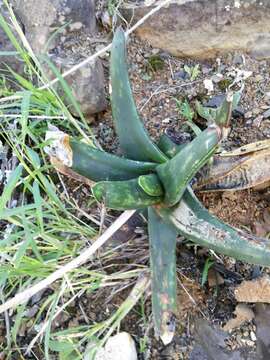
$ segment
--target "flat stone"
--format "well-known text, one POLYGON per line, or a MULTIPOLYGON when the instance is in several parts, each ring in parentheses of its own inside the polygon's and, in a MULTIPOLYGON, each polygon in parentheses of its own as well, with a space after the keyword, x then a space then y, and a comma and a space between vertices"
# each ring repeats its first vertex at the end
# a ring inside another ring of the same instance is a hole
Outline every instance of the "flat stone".
POLYGON ((44 53, 48 49, 52 49, 59 44, 61 36, 65 35, 65 37, 72 35, 72 33, 84 32, 88 34, 92 34, 96 33, 95 4, 95 0, 38 0, 11 0, 11 2, 17 15, 23 24, 24 28, 25 34, 35 53, 44 53), (63 29, 57 34, 54 33, 63 26, 63 29), (53 33, 54 37, 49 41, 53 33))
POLYGON ((263 118, 269 118, 270 116, 270 109, 269 109, 263 113, 263 118))
POLYGON ((225 98, 225 95, 218 95, 214 96, 207 101, 204 105, 204 106, 214 108, 218 108, 223 102, 225 98))
MULTIPOLYGON (((152 16, 137 29, 137 35, 144 40, 147 40, 153 47, 162 49, 176 56, 183 57, 190 57, 200 59, 214 58, 228 52, 235 50, 242 53, 248 53, 257 58, 262 59, 270 58, 270 4, 269 0, 241 0, 237 1, 227 0, 173 0, 165 7, 152 16)), ((138 21, 155 6, 161 1, 156 1, 151 6, 147 6, 143 3, 126 5, 123 9, 124 16, 129 20, 133 17, 133 21, 138 21)))

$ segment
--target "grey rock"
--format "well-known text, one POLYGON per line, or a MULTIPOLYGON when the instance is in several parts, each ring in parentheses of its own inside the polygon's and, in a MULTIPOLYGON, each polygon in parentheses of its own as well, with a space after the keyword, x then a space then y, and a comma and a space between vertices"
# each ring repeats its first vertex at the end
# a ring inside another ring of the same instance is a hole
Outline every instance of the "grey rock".
POLYGON ((213 108, 217 108, 220 107, 223 102, 225 98, 225 95, 223 94, 221 95, 216 95, 211 98, 205 103, 204 102, 204 106, 213 108))
POLYGON ((232 351, 229 350, 226 345, 225 340, 228 336, 227 334, 220 329, 211 326, 206 320, 198 319, 195 324, 195 329, 196 333, 195 335, 196 343, 195 348, 191 354, 190 360, 217 360, 215 359, 224 360, 259 360, 254 352, 245 347, 232 351))
MULTIPOLYGON (((90 50, 89 41, 97 33, 95 14, 95 1, 93 0, 23 0, 11 0, 16 16, 22 25, 23 30, 27 39, 36 55, 47 54, 60 71, 64 72, 91 54, 90 50), (82 45, 78 47, 80 40, 82 45)), ((107 105, 105 91, 104 74, 101 59, 97 59, 71 74, 65 79, 70 86, 77 101, 81 107, 82 111, 86 116, 96 113, 105 109, 107 105)), ((23 64, 17 61, 14 65, 14 58, 10 57, 5 57, 2 61, 4 61, 16 70, 22 73, 23 64)), ((11 46, 9 40, 2 36, 0 29, 0 51, 9 50, 11 46)), ((49 80, 55 77, 51 71, 47 70, 49 80)), ((76 111, 70 110, 76 115, 76 111)), ((68 99, 66 102, 69 105, 68 99)))
MULTIPOLYGON (((6 65, 10 66, 14 71, 21 73, 23 72, 24 65, 22 60, 17 56, 13 53, 17 51, 16 50, 10 41, 3 29, 0 26, 0 51, 2 52, 6 52, 7 55, 1 55, 0 58, 0 70, 7 69, 6 65)), ((5 8, 1 1, 0 2, 0 13, 5 17, 3 18, 8 19, 7 13, 5 8)))
POLYGON ((270 116, 270 109, 266 110, 263 114, 263 118, 269 118, 270 116))
POLYGON ((265 360, 270 358, 270 335, 269 331, 270 325, 270 305, 268 304, 261 303, 257 303, 255 309, 255 323, 257 327, 256 338, 257 336, 257 359, 260 360, 265 360))
MULTIPOLYGON (((82 67, 75 72, 69 75, 66 80, 72 90, 73 94, 75 98, 78 102, 82 111, 86 115, 88 115, 99 112, 105 109, 107 105, 105 96, 104 83, 105 83, 102 65, 99 60, 95 60, 82 67)), ((78 58, 72 59, 70 56, 68 59, 58 56, 56 56, 51 58, 54 63, 62 73, 69 69, 73 66, 78 63, 78 58)), ((77 115, 76 109, 69 107, 70 111, 76 115, 77 115)), ((65 99, 65 103, 69 103, 69 99, 65 99)))
MULTIPOLYGON (((257 58, 261 59, 270 57, 270 4, 269 0, 239 0, 235 1, 229 0, 172 0, 168 6, 163 8, 149 19, 136 30, 139 37, 150 42, 153 47, 165 50, 176 56, 183 57, 191 57, 199 59, 214 58, 230 51, 235 50, 249 53, 257 58)), ((133 20, 137 21, 152 8, 141 3, 133 4, 123 6, 123 13, 129 21, 134 14, 133 20)), ((153 2, 154 7, 157 2, 153 2)))
POLYGON ((47 49, 52 49, 61 42, 61 38, 69 36, 75 33, 81 33, 94 34, 96 31, 95 8, 95 4, 94 0, 42 0, 38 1, 34 0, 11 0, 15 13, 23 24, 25 33, 35 53, 43 53, 47 51, 47 49), (63 27, 62 31, 55 32, 61 28, 63 27), (53 38, 50 37, 54 34, 53 38))
POLYGON ((190 78, 190 76, 185 70, 181 70, 179 71, 174 73, 174 79, 181 79, 186 80, 190 78))

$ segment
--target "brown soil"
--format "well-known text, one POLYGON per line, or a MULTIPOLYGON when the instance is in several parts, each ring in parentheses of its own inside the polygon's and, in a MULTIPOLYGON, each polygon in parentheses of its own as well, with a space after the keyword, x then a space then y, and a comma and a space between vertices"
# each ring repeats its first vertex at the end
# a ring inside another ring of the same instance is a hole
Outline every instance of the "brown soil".
MULTIPOLYGON (((193 138, 189 129, 183 127, 184 120, 177 110, 175 98, 180 100, 187 99, 192 106, 195 100, 208 101, 209 97, 202 81, 221 71, 226 80, 234 67, 253 71, 252 76, 247 80, 238 115, 233 118, 231 135, 223 147, 230 149, 245 144, 270 137, 269 119, 263 117, 263 113, 270 107, 270 98, 269 63, 265 61, 259 62, 245 56, 245 64, 238 62, 242 54, 231 54, 217 62, 199 63, 201 73, 193 82, 183 74, 184 65, 195 66, 197 62, 175 58, 144 43, 132 36, 128 48, 131 80, 137 105, 145 126, 155 141, 165 129, 171 130, 177 140, 193 138), (161 60, 158 69, 154 69, 153 62, 155 58, 161 60)), ((145 336, 146 344, 139 356, 140 360, 188 359, 194 344, 194 318, 203 317, 218 325, 224 325, 226 321, 232 317, 236 302, 233 293, 234 287, 244 279, 250 279, 262 272, 259 267, 248 265, 227 257, 217 255, 179 239, 179 245, 177 249, 177 265, 179 285, 177 320, 177 331, 173 342, 165 347, 155 339, 151 325, 151 304, 148 296, 144 300, 145 323, 142 313, 142 303, 138 305, 125 319, 121 325, 121 330, 126 330, 133 336, 140 351, 139 342, 145 336), (214 270, 223 280, 223 284, 211 287, 207 284, 201 285, 202 274, 205 262, 209 256, 215 260, 214 270)), ((247 190, 233 193, 224 192, 199 194, 200 198, 211 212, 232 225, 250 231, 255 230, 262 219, 264 209, 269 207, 269 196, 264 192, 247 190)), ((102 321, 115 311, 127 296, 131 286, 113 296, 111 290, 105 290, 94 296, 84 295, 79 302, 70 304, 68 311, 52 323, 52 330, 87 324, 78 304, 82 306, 91 323, 102 321)), ((132 268, 136 265, 148 266, 148 243, 146 235, 146 225, 141 219, 127 227, 127 232, 117 233, 111 244, 124 244, 118 252, 109 261, 93 262, 92 267, 110 265, 109 272, 132 268)), ((111 111, 97 115, 93 128, 101 145, 107 150, 119 153, 118 144, 112 126, 111 111)), ((250 333, 255 330, 255 325, 249 322, 232 333, 230 348, 241 347, 244 343, 254 349, 256 343, 250 339, 250 333)), ((88 187, 65 178, 67 186, 81 208, 87 211, 89 206, 87 199, 89 192, 88 187)), ((33 337, 26 327, 18 338, 18 343, 25 345, 33 337)), ((221 94, 224 90, 220 84, 216 84, 213 96, 221 94)), ((109 212, 105 221, 109 222, 115 216, 115 212, 109 212)), ((206 126, 205 122, 198 118, 195 122, 202 128, 206 126)), ((108 59, 103 59, 105 69, 108 69, 108 59)), ((0 339, 5 333, 0 323, 0 339)))
MULTIPOLYGON (((258 62, 245 55, 245 63, 238 64, 241 54, 230 54, 225 58, 220 59, 220 63, 215 62, 199 63, 201 72, 195 81, 181 78, 184 65, 194 66, 199 62, 177 59, 132 37, 128 48, 131 79, 136 102, 145 126, 155 141, 165 129, 170 129, 177 140, 184 137, 190 140, 191 136, 190 130, 183 129, 183 118, 179 113, 176 106, 175 98, 182 100, 187 99, 192 106, 195 100, 206 101, 213 96, 224 93, 221 84, 215 84, 215 92, 209 97, 202 81, 219 72, 223 73, 225 79, 229 79, 229 73, 235 68, 252 71, 252 76, 246 80, 244 93, 241 102, 238 113, 233 117, 231 134, 224 145, 224 149, 231 149, 252 142, 270 137, 270 120, 263 117, 263 113, 270 107, 270 100, 269 63, 265 61, 258 62), (160 58, 163 63, 160 69, 154 71, 149 64, 154 57, 160 58)), ((204 263, 209 256, 209 252, 190 245, 178 248, 179 291, 178 324, 175 341, 166 347, 154 339, 152 331, 149 335, 147 349, 144 354, 139 355, 140 359, 189 359, 189 355, 193 345, 194 319, 198 316, 208 318, 213 324, 224 325, 227 320, 232 317, 236 302, 233 295, 233 289, 243 278, 247 279, 257 275, 261 271, 258 267, 245 264, 228 257, 220 256, 216 262, 215 268, 224 280, 224 284, 211 288, 207 285, 201 287, 201 280, 204 263)), ((250 232, 257 229, 256 225, 262 221, 263 210, 269 206, 269 197, 265 191, 246 190, 237 192, 220 192, 199 194, 200 198, 208 209, 227 223, 250 232)), ((109 111, 99 117, 95 130, 103 146, 108 150, 118 152, 117 143, 112 129, 111 114, 109 111)), ((255 330, 255 324, 249 323, 234 331, 229 342, 230 348, 234 349, 246 344, 251 347, 255 347, 255 342, 250 339, 250 332, 255 330)), ((140 325, 136 326, 136 315, 130 314, 122 324, 122 328, 131 333, 137 340, 143 336, 144 330, 140 325)), ((205 127, 205 122, 200 119, 195 120, 200 127, 205 127)), ((150 315, 150 307, 147 301, 146 313, 150 315)))

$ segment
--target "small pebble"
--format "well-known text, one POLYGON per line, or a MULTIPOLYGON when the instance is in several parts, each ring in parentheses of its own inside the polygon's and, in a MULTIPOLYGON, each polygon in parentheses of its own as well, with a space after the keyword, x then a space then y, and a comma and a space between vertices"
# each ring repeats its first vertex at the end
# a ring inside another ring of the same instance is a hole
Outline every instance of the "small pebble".
POLYGON ((162 123, 167 124, 170 122, 170 118, 166 118, 162 120, 162 123))
POLYGON ((257 82, 259 82, 263 80, 265 78, 263 76, 259 74, 260 75, 256 75, 255 80, 257 82))
POLYGON ((263 113, 263 118, 269 118, 270 116, 270 109, 269 109, 263 113))
POLYGON ((238 65, 240 65, 244 63, 244 60, 242 55, 237 54, 237 55, 234 56, 233 60, 233 64, 238 65))
POLYGON ((261 109, 259 108, 255 108, 253 111, 254 116, 255 115, 259 115, 261 113, 261 109))
POLYGON ((249 111, 245 113, 245 118, 248 119, 252 117, 252 111, 249 111))
POLYGON ((252 330, 250 333, 250 336, 251 340, 255 342, 257 340, 256 335, 252 330))
POLYGON ((161 49, 155 48, 153 49, 152 50, 152 54, 155 55, 159 54, 160 50, 161 49))
POLYGON ((211 77, 211 78, 214 83, 218 83, 223 79, 223 75, 219 73, 214 75, 211 77))

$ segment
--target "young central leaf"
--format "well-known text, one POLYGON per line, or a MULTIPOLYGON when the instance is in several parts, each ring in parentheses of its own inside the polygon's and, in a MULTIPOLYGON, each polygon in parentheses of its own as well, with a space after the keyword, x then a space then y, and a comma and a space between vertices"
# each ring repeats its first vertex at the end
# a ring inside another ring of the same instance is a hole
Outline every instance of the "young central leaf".
POLYGON ((175 157, 163 164, 159 165, 156 169, 159 177, 162 182, 165 189, 165 203, 169 206, 175 205, 181 198, 187 186, 190 181, 200 168, 204 165, 214 152, 218 143, 219 143, 221 134, 219 128, 215 126, 211 126, 205 130, 190 143, 185 146, 175 157))

